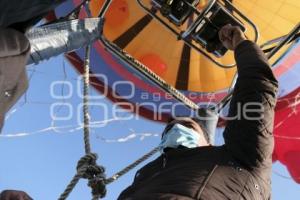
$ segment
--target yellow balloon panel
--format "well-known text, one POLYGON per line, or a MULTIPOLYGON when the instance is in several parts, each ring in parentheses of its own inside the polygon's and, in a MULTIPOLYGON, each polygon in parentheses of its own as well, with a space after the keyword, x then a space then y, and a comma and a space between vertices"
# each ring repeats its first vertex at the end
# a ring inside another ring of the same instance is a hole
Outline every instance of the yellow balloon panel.
POLYGON ((260 38, 259 42, 260 44, 272 39, 283 35, 288 33, 300 20, 298 13, 300 8, 300 0, 296 5, 289 4, 284 0, 275 0, 277 1, 269 0, 248 0, 246 1, 233 1, 235 5, 239 8, 239 10, 246 14, 258 27, 260 32, 260 38))
MULTIPOLYGON (((134 57, 139 60, 172 85, 179 89, 200 92, 213 92, 223 90, 229 87, 237 69, 224 69, 217 66, 197 52, 191 49, 182 42, 177 40, 176 36, 174 35, 161 24, 157 20, 153 19, 139 6, 135 0, 114 0, 106 15, 106 22, 104 32, 108 39, 114 42, 134 57)), ((260 32, 260 38, 258 43, 262 44, 267 41, 288 33, 300 20, 300 16, 298 13, 300 10, 300 0, 233 0, 232 3, 251 20, 256 24, 260 32)), ((92 13, 96 15, 103 3, 103 0, 91 0, 91 7, 92 13)), ((233 53, 227 53, 225 56, 217 60, 224 64, 229 64, 234 63, 233 53)), ((254 39, 254 33, 249 25, 246 25, 247 29, 246 36, 250 39, 254 39)), ((198 7, 204 7, 207 2, 202 0, 198 7)), ((150 0, 143 1, 151 8, 150 0)), ((184 24, 181 28, 185 28, 188 24, 184 24)), ((161 17, 159 12, 156 13, 161 17)), ((167 21, 170 24, 175 28, 172 24, 167 21)))

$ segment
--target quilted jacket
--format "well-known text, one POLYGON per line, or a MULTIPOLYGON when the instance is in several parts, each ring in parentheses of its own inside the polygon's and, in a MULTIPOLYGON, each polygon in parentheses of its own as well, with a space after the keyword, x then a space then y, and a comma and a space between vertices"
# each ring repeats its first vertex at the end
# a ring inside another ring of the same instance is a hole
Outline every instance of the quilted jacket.
POLYGON ((235 56, 239 76, 235 86, 233 97, 230 104, 229 117, 226 127, 223 134, 225 143, 223 146, 210 146, 194 148, 190 149, 186 148, 179 148, 168 151, 142 168, 138 171, 131 186, 130 186, 120 194, 118 200, 233 200, 267 200, 271 198, 271 178, 272 156, 274 142, 272 134, 273 130, 274 110, 278 85, 277 81, 264 54, 257 45, 249 41, 244 41, 239 45, 235 51, 235 56))

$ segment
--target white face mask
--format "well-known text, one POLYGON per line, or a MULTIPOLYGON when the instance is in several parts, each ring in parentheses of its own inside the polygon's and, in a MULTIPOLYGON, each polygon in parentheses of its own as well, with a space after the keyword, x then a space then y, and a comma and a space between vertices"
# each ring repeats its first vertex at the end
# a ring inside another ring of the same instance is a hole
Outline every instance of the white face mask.
POLYGON ((179 146, 183 146, 189 148, 194 148, 199 146, 200 135, 194 130, 186 127, 180 124, 176 124, 166 133, 165 133, 159 145, 161 153, 163 153, 163 150, 168 147, 172 148, 176 148, 179 146))

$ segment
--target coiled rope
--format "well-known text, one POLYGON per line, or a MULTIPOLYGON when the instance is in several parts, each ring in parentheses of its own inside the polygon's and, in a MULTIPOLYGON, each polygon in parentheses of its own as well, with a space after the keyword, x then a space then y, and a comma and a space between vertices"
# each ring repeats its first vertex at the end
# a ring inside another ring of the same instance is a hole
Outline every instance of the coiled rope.
POLYGON ((59 200, 65 200, 69 195, 75 187, 81 178, 88 179, 88 186, 91 187, 92 191, 93 200, 97 200, 104 197, 106 193, 105 175, 105 171, 104 167, 97 165, 96 161, 98 157, 96 153, 91 153, 90 136, 90 131, 89 126, 90 122, 89 107, 89 83, 90 75, 89 77, 90 65, 90 55, 91 47, 89 44, 86 48, 84 67, 83 86, 83 108, 84 128, 83 126, 84 134, 84 146, 86 155, 82 157, 79 161, 77 165, 77 172, 76 174, 68 185, 64 192, 63 192, 59 198, 59 200))
POLYGON ((84 127, 84 143, 85 151, 86 155, 82 157, 79 161, 77 165, 77 172, 64 191, 59 198, 59 200, 64 200, 68 197, 75 187, 81 178, 88 179, 88 185, 92 190, 92 200, 97 200, 103 198, 106 194, 106 185, 107 185, 115 181, 133 169, 138 165, 146 160, 153 155, 158 152, 159 148, 157 147, 152 150, 134 162, 112 176, 106 180, 105 171, 105 167, 97 165, 96 161, 98 157, 96 153, 91 153, 90 136, 90 131, 89 127, 90 121, 89 108, 88 104, 89 102, 88 93, 89 95, 90 73, 89 75, 90 67, 90 56, 91 46, 87 46, 86 50, 84 66, 84 78, 83 91, 84 95, 83 100, 84 127))
MULTIPOLYGON (((146 160, 157 152, 159 148, 155 148, 151 151, 123 169, 115 174, 111 177, 107 179, 105 177, 105 169, 103 166, 97 165, 97 154, 91 152, 90 137, 90 131, 89 124, 90 126, 89 103, 89 96, 90 74, 90 61, 91 47, 90 45, 85 48, 84 72, 83 81, 83 115, 84 125, 83 129, 84 135, 84 143, 85 155, 78 161, 77 168, 77 172, 64 191, 60 196, 58 200, 63 200, 67 199, 70 194, 78 183, 80 179, 88 179, 88 185, 92 191, 92 200, 97 200, 105 197, 106 193, 106 185, 113 182, 134 168, 142 162, 146 160)), ((74 10, 76 16, 78 12, 83 6, 85 6, 88 16, 92 16, 89 7, 89 0, 86 0, 78 8, 74 10)))

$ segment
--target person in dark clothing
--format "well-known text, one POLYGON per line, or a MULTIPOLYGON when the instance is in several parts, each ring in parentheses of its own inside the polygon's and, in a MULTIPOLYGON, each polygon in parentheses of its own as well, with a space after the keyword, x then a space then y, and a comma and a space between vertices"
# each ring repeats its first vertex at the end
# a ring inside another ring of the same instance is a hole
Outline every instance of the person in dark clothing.
MULTIPOLYGON (((49 12, 65 0, 1 0, 0 3, 0 94, 0 132, 4 123, 5 115, 8 111, 16 102, 27 89, 28 83, 25 67, 26 66, 30 51, 30 45, 28 40, 23 33, 35 24, 49 12)), ((0 200, 31 200, 32 198, 23 191, 5 190, 0 195, 0 200)))
POLYGON ((198 123, 190 118, 178 118, 169 123, 164 130, 160 146, 162 150, 162 155, 136 172, 133 184, 120 194, 118 200, 197 200, 271 200, 271 181, 272 153, 274 144, 272 132, 273 132, 274 109, 276 102, 278 83, 263 52, 256 44, 246 39, 242 31, 237 27, 226 25, 219 31, 219 37, 225 47, 234 51, 237 65, 238 77, 230 105, 227 124, 223 133, 225 144, 221 146, 212 146, 205 136, 205 132, 198 123))

